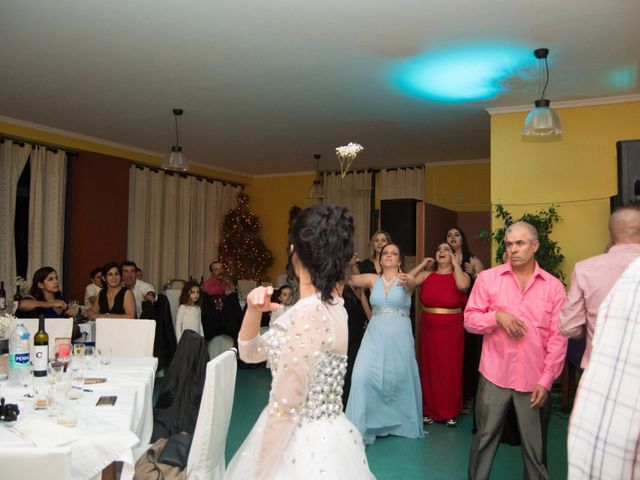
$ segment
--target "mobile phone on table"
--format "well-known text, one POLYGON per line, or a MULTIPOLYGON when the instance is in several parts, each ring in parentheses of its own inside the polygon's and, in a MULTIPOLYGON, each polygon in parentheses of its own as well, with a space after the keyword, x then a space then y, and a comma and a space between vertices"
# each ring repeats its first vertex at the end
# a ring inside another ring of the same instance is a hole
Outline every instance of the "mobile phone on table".
POLYGON ((112 406, 116 403, 117 397, 118 396, 100 396, 96 404, 96 406, 112 406))

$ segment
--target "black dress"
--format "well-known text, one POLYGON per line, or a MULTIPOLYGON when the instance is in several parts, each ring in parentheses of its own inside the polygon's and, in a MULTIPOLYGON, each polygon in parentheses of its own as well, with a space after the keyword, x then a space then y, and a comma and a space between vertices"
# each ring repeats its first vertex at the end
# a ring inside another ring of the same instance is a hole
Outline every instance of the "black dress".
POLYGON ((110 310, 107 297, 107 288, 100 289, 98 300, 99 308, 99 314, 125 314, 124 304, 124 300, 127 289, 126 287, 122 287, 116 295, 113 305, 110 310))
POLYGON ((366 314, 362 306, 360 299, 355 293, 350 286, 345 285, 342 296, 344 301, 344 306, 348 315, 348 336, 347 363, 347 370, 345 376, 342 399, 343 403, 343 409, 346 408, 348 398, 351 384, 351 378, 354 364, 365 330, 368 319, 366 314))

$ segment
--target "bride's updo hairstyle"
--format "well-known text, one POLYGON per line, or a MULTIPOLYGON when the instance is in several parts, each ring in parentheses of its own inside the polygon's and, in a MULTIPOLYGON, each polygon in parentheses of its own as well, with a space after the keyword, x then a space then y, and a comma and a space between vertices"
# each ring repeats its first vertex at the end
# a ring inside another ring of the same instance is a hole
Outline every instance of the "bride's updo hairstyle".
POLYGON ((332 299, 332 293, 337 283, 345 280, 348 266, 353 254, 353 236, 354 230, 353 219, 346 208, 339 206, 322 205, 318 204, 306 209, 299 213, 292 225, 289 234, 289 245, 293 247, 293 252, 289 248, 289 262, 287 268, 290 277, 295 277, 291 261, 292 253, 296 253, 299 260, 309 271, 313 285, 321 294, 322 302, 332 299))

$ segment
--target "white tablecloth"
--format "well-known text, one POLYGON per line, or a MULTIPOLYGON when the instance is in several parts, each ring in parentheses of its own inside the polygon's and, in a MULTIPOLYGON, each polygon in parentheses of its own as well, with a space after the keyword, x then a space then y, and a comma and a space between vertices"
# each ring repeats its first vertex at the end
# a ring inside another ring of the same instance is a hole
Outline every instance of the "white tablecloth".
MULTIPOLYGON (((79 418, 77 427, 71 429, 76 435, 76 439, 70 442, 72 478, 81 480, 94 478, 99 475, 104 468, 115 461, 124 461, 124 466, 121 479, 129 479, 133 477, 133 468, 138 449, 145 448, 149 442, 153 427, 152 398, 157 359, 148 358, 114 358, 111 365, 87 371, 85 377, 105 377, 107 381, 101 384, 84 385, 89 392, 84 392, 80 400, 79 418), (98 397, 117 394, 117 400, 114 406, 96 406, 98 397)), ((2 394, 9 403, 19 402, 25 409, 25 415, 15 426, 18 430, 21 421, 38 420, 37 424, 43 421, 56 423, 55 417, 49 417, 46 411, 34 411, 33 400, 24 398, 24 393, 30 393, 32 389, 9 387, 2 381, 2 394)), ((37 448, 29 438, 20 437, 0 425, 0 448, 4 445, 23 445, 27 448, 37 448)), ((34 386, 46 383, 46 379, 34 379, 34 386)))

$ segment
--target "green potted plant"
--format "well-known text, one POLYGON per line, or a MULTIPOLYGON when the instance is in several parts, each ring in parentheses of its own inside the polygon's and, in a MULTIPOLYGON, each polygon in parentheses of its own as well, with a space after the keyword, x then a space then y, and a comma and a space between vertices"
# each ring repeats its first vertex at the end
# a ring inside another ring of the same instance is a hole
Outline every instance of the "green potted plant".
POLYGON ((536 259, 541 268, 558 278, 564 283, 565 276, 560 267, 564 259, 560 246, 554 241, 549 238, 554 225, 561 219, 554 204, 547 209, 532 213, 526 213, 520 217, 514 220, 513 216, 499 203, 495 208, 495 218, 503 221, 504 225, 494 230, 492 234, 486 231, 480 233, 477 238, 489 240, 493 239, 498 245, 495 258, 497 263, 503 263, 503 256, 505 251, 504 240, 506 229, 512 224, 518 221, 525 221, 535 226, 538 231, 540 246, 536 254, 536 259))

